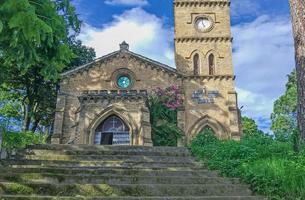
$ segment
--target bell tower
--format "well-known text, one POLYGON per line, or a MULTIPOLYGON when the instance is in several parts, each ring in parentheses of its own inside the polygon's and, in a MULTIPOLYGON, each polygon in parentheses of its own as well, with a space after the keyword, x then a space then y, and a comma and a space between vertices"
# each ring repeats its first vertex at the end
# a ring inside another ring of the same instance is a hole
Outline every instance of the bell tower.
POLYGON ((182 82, 182 87, 184 91, 184 109, 178 113, 178 121, 179 127, 185 132, 185 138, 188 143, 199 133, 206 127, 211 128, 218 137, 222 139, 233 139, 238 140, 241 134, 240 117, 240 113, 237 102, 237 94, 235 90, 235 78, 233 70, 232 57, 232 41, 230 19, 230 0, 174 0, 175 45, 175 58, 177 71, 183 75, 182 82))
POLYGON ((217 75, 233 75, 232 58, 232 41, 230 25, 230 0, 174 0, 175 46, 175 56, 177 69, 181 74, 192 76, 190 75, 201 76, 208 75, 212 76, 217 75))

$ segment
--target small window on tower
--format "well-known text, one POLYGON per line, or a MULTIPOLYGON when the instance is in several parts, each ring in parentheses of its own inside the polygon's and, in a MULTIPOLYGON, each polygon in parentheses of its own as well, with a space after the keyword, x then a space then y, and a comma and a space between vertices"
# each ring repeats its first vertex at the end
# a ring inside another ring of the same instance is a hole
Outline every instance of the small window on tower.
POLYGON ((208 63, 209 71, 209 75, 214 75, 215 73, 215 59, 214 54, 210 54, 208 58, 208 63))
POLYGON ((197 54, 195 54, 193 58, 194 70, 194 75, 199 75, 200 71, 200 66, 199 55, 197 54))

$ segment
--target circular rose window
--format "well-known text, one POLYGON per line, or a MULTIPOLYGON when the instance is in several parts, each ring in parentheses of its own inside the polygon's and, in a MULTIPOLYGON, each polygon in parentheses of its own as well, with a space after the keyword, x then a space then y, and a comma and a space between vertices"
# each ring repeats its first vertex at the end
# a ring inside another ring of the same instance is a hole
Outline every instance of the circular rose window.
POLYGON ((117 84, 119 88, 124 89, 128 89, 126 88, 130 87, 131 83, 131 80, 129 76, 127 75, 122 75, 118 77, 117 80, 117 84))

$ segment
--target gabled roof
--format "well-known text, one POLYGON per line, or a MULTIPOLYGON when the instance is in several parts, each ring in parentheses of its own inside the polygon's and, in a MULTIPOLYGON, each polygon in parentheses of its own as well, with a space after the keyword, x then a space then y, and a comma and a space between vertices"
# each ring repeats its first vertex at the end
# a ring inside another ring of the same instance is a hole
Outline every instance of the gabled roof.
POLYGON ((61 75, 62 77, 66 77, 81 71, 88 69, 92 66, 94 66, 94 64, 107 59, 115 56, 121 53, 124 53, 132 56, 144 62, 145 62, 149 63, 155 67, 158 67, 170 73, 174 73, 178 75, 179 74, 176 69, 169 66, 161 63, 157 61, 153 60, 141 55, 135 53, 131 51, 129 51, 129 46, 125 41, 121 44, 120 45, 120 50, 111 53, 96 59, 93 61, 84 65, 80 66, 62 73, 61 75))

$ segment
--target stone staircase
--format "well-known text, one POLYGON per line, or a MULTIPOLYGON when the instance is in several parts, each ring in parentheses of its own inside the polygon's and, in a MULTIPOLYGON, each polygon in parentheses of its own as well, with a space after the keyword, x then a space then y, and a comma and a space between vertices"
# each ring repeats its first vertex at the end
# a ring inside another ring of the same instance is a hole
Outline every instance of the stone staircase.
POLYGON ((25 200, 75 199, 106 200, 259 200, 265 198, 254 196, 248 186, 241 183, 236 179, 222 178, 218 176, 216 172, 210 171, 201 166, 191 155, 187 148, 153 147, 108 146, 95 146, 79 145, 75 146, 65 145, 37 145, 18 152, 14 159, 0 161, 0 200, 12 199, 25 200))

